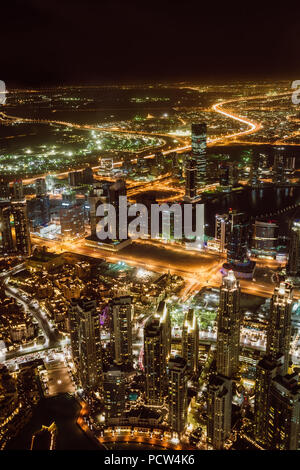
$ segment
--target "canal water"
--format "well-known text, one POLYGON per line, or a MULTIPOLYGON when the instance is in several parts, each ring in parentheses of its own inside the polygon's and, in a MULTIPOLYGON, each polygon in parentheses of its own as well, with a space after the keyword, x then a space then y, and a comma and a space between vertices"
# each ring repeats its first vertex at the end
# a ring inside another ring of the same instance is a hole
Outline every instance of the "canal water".
MULTIPOLYGON (((261 189, 244 189, 238 192, 224 194, 220 197, 213 198, 205 203, 205 223, 208 224, 206 228, 206 234, 210 236, 214 236, 215 226, 215 215, 218 214, 228 213, 229 209, 237 210, 242 212, 246 212, 251 217, 261 216, 265 214, 273 213, 277 211, 300 202, 300 187, 286 188, 277 188, 272 187, 261 189)), ((280 235, 287 235, 287 223, 290 218, 296 217, 300 217, 300 206, 297 209, 277 215, 271 217, 272 220, 277 220, 280 224, 280 235)))
POLYGON ((68 395, 60 395, 60 396, 48 398, 43 398, 39 403, 35 409, 31 419, 15 438, 8 443, 6 450, 29 450, 33 433, 38 430, 44 425, 49 426, 54 420, 58 430, 57 434, 56 449, 59 450, 101 450, 101 446, 94 442, 82 432, 80 428, 77 426, 76 421, 80 408, 76 400, 68 395))

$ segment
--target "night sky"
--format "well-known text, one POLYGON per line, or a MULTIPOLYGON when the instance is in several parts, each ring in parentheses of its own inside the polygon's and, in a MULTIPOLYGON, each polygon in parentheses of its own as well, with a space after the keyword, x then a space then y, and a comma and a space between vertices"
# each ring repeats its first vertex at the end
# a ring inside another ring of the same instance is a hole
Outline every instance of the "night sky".
POLYGON ((300 79, 300 10, 287 9, 288 3, 281 6, 275 2, 267 4, 262 0, 257 8, 254 3, 240 1, 238 6, 230 7, 229 2, 223 2, 223 7, 215 1, 146 1, 106 0, 90 1, 64 0, 60 1, 36 0, 21 1, 9 0, 6 5, 1 1, 0 51, 1 55, 0 77, 8 86, 21 85, 79 84, 149 80, 212 80, 221 82, 226 79, 252 79, 275 78, 300 79))

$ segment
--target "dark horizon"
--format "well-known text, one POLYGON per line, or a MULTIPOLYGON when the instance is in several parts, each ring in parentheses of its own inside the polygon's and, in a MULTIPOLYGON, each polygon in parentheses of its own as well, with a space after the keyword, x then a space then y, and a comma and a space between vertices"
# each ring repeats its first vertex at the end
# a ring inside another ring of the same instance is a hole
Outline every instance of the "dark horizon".
POLYGON ((204 6, 193 0, 185 3, 175 2, 130 2, 97 3, 92 1, 84 2, 65 0, 61 2, 15 0, 2 7, 3 20, 0 34, 2 38, 1 59, 1 80, 5 81, 8 87, 21 86, 39 86, 119 82, 164 81, 202 81, 283 79, 294 80, 300 76, 300 64, 297 60, 299 17, 293 11, 279 12, 261 5, 259 9, 239 9, 228 6, 204 6))

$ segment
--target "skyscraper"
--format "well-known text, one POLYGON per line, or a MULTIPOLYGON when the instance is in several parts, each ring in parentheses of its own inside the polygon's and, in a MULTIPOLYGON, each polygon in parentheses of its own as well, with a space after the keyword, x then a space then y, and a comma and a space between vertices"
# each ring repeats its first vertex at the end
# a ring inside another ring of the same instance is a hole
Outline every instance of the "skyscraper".
POLYGON ((182 336, 182 357, 186 360, 188 373, 192 376, 196 376, 198 372, 199 360, 198 356, 199 350, 199 328, 197 318, 193 309, 190 309, 186 312, 183 323, 182 336))
POLYGON ((102 353, 99 315, 96 309, 96 300, 80 299, 78 300, 72 300, 69 311, 70 331, 72 354, 82 388, 88 391, 98 391, 102 392, 103 384, 102 353))
POLYGON ((230 219, 228 214, 224 214, 220 215, 217 214, 215 217, 215 239, 220 241, 220 252, 224 253, 227 246, 228 241, 231 229, 230 219))
POLYGON ((287 268, 287 273, 292 276, 297 277, 295 276, 300 276, 300 220, 294 220, 290 232, 289 257, 287 268))
POLYGON ((196 162, 197 176, 197 186, 198 188, 206 182, 206 151, 207 131, 207 127, 205 123, 198 124, 192 124, 192 158, 196 162))
POLYGON ((297 373, 284 375, 277 375, 272 381, 270 389, 270 394, 268 420, 267 427, 267 448, 273 450, 299 450, 300 412, 300 394, 299 377, 297 373))
POLYGON ((233 272, 229 271, 228 275, 223 278, 223 284, 220 289, 220 301, 218 313, 218 325, 217 348, 217 371, 218 373, 231 378, 237 374, 239 366, 239 351, 240 329, 240 290, 239 283, 236 279, 233 272))
POLYGON ((62 194, 62 202, 60 212, 60 216, 61 234, 64 239, 70 239, 77 236, 83 235, 85 231, 84 218, 84 206, 76 202, 75 195, 71 193, 72 194, 62 194))
POLYGON ((168 374, 168 394, 169 416, 169 425, 171 430, 180 434, 184 431, 187 421, 187 410, 188 406, 187 399, 187 386, 186 361, 181 357, 178 356, 169 360, 167 368, 168 374))
POLYGON ((196 197, 197 187, 197 171, 196 164, 195 160, 191 159, 186 160, 185 175, 185 196, 187 200, 192 200, 196 197))
POLYGON ((22 180, 18 180, 13 183, 13 199, 16 201, 23 201, 24 199, 23 183, 22 180))
POLYGON ((108 190, 99 183, 95 183, 88 197, 88 201, 90 210, 90 215, 91 237, 97 240, 97 235, 96 231, 98 218, 96 214, 97 214, 97 209, 99 205, 103 203, 108 202, 108 190))
POLYGON ((166 374, 167 364, 170 355, 171 339, 170 316, 167 306, 164 301, 159 307, 157 312, 149 317, 144 328, 144 367, 146 379, 146 385, 145 389, 146 393, 146 399, 148 404, 157 405, 162 405, 166 391, 166 374))
POLYGON ((124 295, 126 296, 115 297, 110 303, 110 308, 112 320, 111 337, 114 361, 118 366, 122 366, 125 370, 129 370, 133 367, 132 356, 132 320, 133 314, 132 297, 124 295))
POLYGON ((26 200, 12 200, 11 205, 12 203, 12 212, 14 220, 15 235, 16 241, 16 250, 21 253, 29 257, 31 253, 31 244, 29 227, 29 223, 27 211, 27 205, 26 200))
POLYGON ((223 278, 223 283, 220 289, 220 301, 218 313, 218 329, 217 340, 216 363, 217 374, 210 377, 208 388, 208 425, 207 429, 208 437, 208 441, 217 449, 222 449, 226 439, 230 436, 231 424, 232 382, 232 378, 237 375, 239 367, 240 314, 240 290, 239 283, 236 279, 233 272, 229 271, 228 275, 223 278))
POLYGON ((248 255, 249 233, 249 222, 246 214, 242 213, 238 213, 235 211, 231 211, 229 214, 231 224, 231 228, 230 233, 228 238, 227 249, 227 262, 233 265, 239 265, 247 263, 249 259, 248 255))
POLYGON ((208 388, 207 414, 208 418, 207 425, 207 437, 208 443, 212 445, 214 449, 219 450, 223 448, 226 440, 230 435, 231 429, 231 413, 232 391, 232 380, 220 374, 211 376, 209 381, 208 388))
POLYGON ((13 251, 14 249, 10 221, 11 207, 9 201, 4 201, 0 201, 0 221, 1 251, 4 253, 8 253, 13 251))
POLYGON ((125 407, 125 373, 115 366, 113 366, 104 374, 104 396, 105 416, 106 424, 111 423, 115 420, 116 421, 121 417, 124 411, 125 407))
POLYGON ((290 284, 282 282, 279 287, 275 287, 273 296, 271 297, 270 310, 269 327, 267 333, 267 342, 266 353, 271 356, 274 357, 281 353, 284 357, 283 374, 287 374, 289 363, 289 355, 291 335, 291 317, 293 297, 293 290, 290 284))
POLYGON ((282 369, 284 358, 280 354, 275 357, 265 355, 259 362, 256 369, 255 396, 255 414, 254 412, 255 437, 262 445, 266 446, 267 442, 267 432, 268 416, 270 405, 270 389, 272 381, 279 373, 282 373, 282 369))
POLYGON ((37 178, 35 181, 35 189, 36 195, 37 197, 44 196, 47 194, 46 182, 45 178, 37 178))

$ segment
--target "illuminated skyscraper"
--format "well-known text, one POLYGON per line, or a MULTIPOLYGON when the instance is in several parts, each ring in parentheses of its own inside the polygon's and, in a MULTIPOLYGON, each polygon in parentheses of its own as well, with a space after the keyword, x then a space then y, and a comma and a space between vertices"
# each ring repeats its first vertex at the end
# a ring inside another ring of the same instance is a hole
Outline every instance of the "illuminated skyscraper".
POLYGON ((223 284, 220 289, 220 301, 218 313, 218 329, 217 340, 216 363, 217 374, 210 377, 208 388, 208 440, 215 449, 222 449, 226 439, 230 436, 231 424, 232 381, 232 378, 238 373, 239 365, 240 316, 240 290, 239 283, 236 279, 233 272, 229 271, 228 275, 223 278, 223 284))
POLYGON ((227 245, 227 262, 236 265, 247 264, 249 259, 248 255, 249 241, 249 223, 247 215, 243 213, 238 213, 235 211, 231 211, 229 215, 231 227, 227 245))
POLYGON ((223 278, 223 284, 220 289, 220 301, 218 313, 218 325, 217 348, 217 371, 218 373, 231 378, 237 374, 239 366, 239 351, 240 329, 240 290, 239 283, 236 279, 233 272, 229 271, 228 275, 223 278))
POLYGON ((300 220, 294 220, 291 229, 290 233, 289 256, 287 268, 287 271, 290 276, 300 276, 300 220))
POLYGON ((149 317, 144 328, 144 367, 146 378, 146 399, 148 404, 157 405, 162 405, 166 391, 166 369, 170 354, 171 338, 170 315, 166 303, 162 302, 159 307, 157 312, 149 317))
POLYGON ((297 373, 284 375, 277 375, 272 381, 270 389, 269 410, 267 428, 267 447, 271 450, 299 450, 300 414, 300 394, 299 377, 297 373))
POLYGON ((207 131, 207 127, 205 123, 201 123, 199 124, 192 124, 192 154, 191 159, 195 160, 197 172, 197 186, 198 188, 206 182, 206 151, 207 131))
POLYGON ((269 325, 267 333, 267 341, 266 354, 275 357, 281 353, 284 357, 283 374, 287 374, 289 363, 289 355, 291 335, 291 317, 293 297, 293 290, 290 284, 282 282, 279 287, 275 287, 273 297, 272 295, 270 306, 270 312, 269 325))
POLYGON ((215 240, 219 240, 220 246, 220 252, 224 253, 226 249, 231 229, 230 221, 229 216, 228 214, 224 214, 222 215, 216 215, 215 218, 215 240))
POLYGON ((0 221, 1 251, 4 253, 8 253, 13 251, 14 249, 10 221, 11 207, 9 201, 3 201, 0 201, 0 221))
POLYGON ((197 318, 193 309, 190 309, 186 312, 183 323, 182 336, 182 356, 186 361, 187 365, 187 369, 190 375, 196 376, 198 372, 199 360, 198 356, 199 350, 199 328, 197 318))
POLYGON ((123 367, 127 370, 131 369, 133 365, 132 358, 132 321, 133 313, 132 298, 129 296, 122 296, 116 297, 110 302, 110 309, 112 318, 111 339, 113 350, 113 356, 116 364, 123 367))
POLYGON ((209 381, 208 388, 207 414, 208 418, 207 425, 207 439, 209 444, 213 446, 214 449, 218 450, 223 449, 226 439, 230 436, 231 428, 231 413, 232 391, 232 380, 220 374, 211 376, 209 381))
POLYGON ((13 183, 13 199, 16 201, 23 201, 24 199, 23 184, 22 180, 18 180, 13 183))
POLYGON ((84 234, 85 230, 84 219, 84 206, 76 202, 75 195, 74 193, 67 193, 62 195, 62 202, 60 212, 60 216, 61 234, 64 239, 70 239, 84 234))
POLYGON ((40 197, 41 196, 45 196, 47 193, 46 182, 45 178, 37 178, 35 181, 35 188, 36 196, 40 197))
POLYGON ((256 369, 255 396, 255 410, 254 414, 255 434, 255 439, 265 447, 267 443, 267 432, 268 416, 270 405, 270 389, 272 381, 278 374, 282 373, 282 369, 284 358, 280 354, 275 357, 265 355, 259 362, 256 369))
POLYGON ((31 244, 29 227, 29 223, 27 211, 27 205, 26 200, 12 200, 11 205, 12 203, 12 211, 14 222, 15 233, 16 243, 16 250, 21 253, 27 256, 31 256, 31 244))
POLYGON ((125 374, 117 367, 113 366, 105 373, 104 380, 104 402, 105 416, 106 424, 112 423, 115 419, 116 422, 122 415, 125 409, 125 374))
POLYGON ((99 183, 95 183, 88 197, 88 201, 90 210, 90 216, 91 236, 97 240, 97 235, 96 230, 97 226, 98 218, 96 214, 97 213, 97 209, 100 204, 108 202, 108 189, 99 183))
POLYGON ((102 391, 103 383, 102 356, 100 325, 99 315, 96 309, 96 300, 80 299, 71 301, 69 312, 70 331, 72 354, 82 388, 86 390, 102 391))
POLYGON ((187 423, 187 410, 188 406, 187 399, 187 384, 186 363, 185 359, 177 356, 169 360, 167 368, 168 376, 168 394, 169 416, 169 425, 171 430, 180 434, 183 432, 187 423))
POLYGON ((191 159, 186 160, 185 175, 185 196, 187 200, 192 200, 196 197, 197 185, 197 173, 196 164, 195 160, 191 159))

